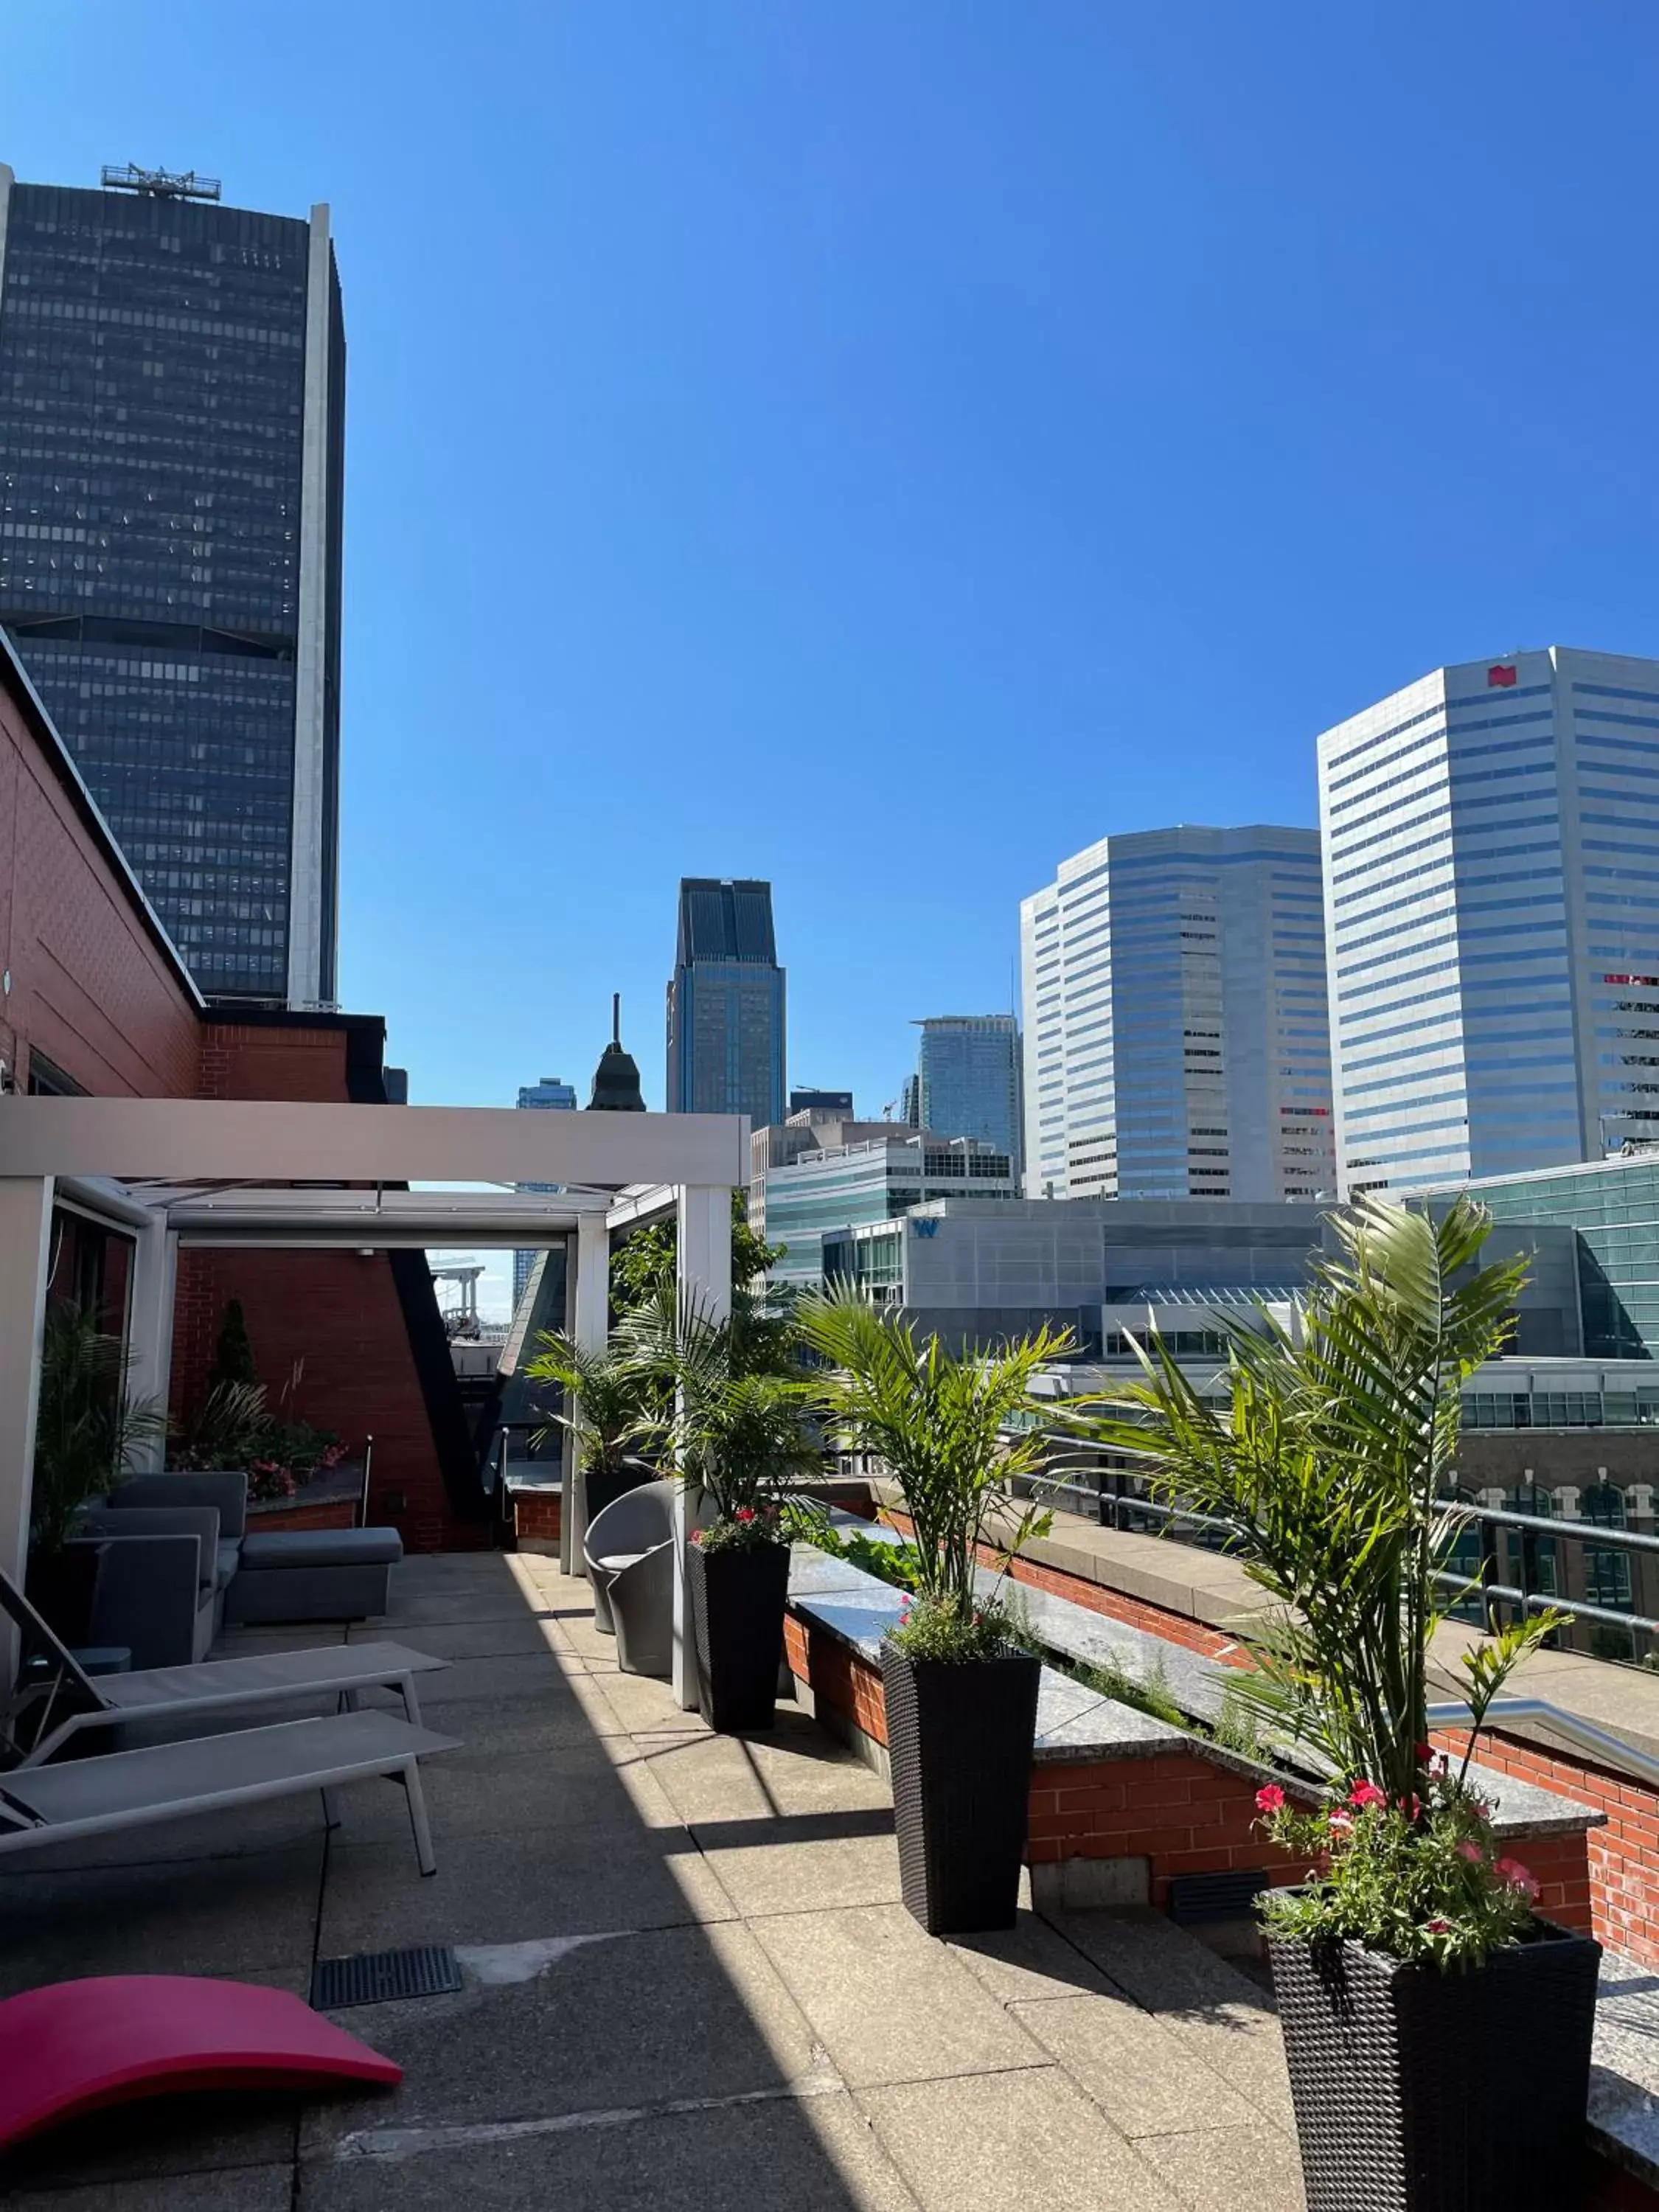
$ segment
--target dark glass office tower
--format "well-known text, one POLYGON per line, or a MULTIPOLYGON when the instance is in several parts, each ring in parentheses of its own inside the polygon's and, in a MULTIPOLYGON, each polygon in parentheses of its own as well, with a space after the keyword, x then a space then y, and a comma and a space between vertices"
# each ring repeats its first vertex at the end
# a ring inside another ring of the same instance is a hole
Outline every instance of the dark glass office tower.
POLYGON ((341 564, 345 351, 339 287, 325 206, 301 220, 224 207, 210 179, 106 169, 103 191, 19 184, 0 166, 0 617, 140 880, 205 994, 283 1005, 330 1003, 336 994, 341 564))
POLYGON ((667 994, 667 1105, 670 1111, 746 1114, 756 1128, 782 1121, 785 1099, 785 971, 776 962, 770 885, 760 881, 686 878, 680 885, 677 964, 667 994))

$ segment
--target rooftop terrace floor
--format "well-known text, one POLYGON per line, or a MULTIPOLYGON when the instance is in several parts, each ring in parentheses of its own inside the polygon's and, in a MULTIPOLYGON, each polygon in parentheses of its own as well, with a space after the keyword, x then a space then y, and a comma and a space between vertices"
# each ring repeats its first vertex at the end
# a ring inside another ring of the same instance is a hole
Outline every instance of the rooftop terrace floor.
MULTIPOLYGON (((342 1792, 344 1825, 328 1832, 315 1802, 264 1806, 41 1855, 0 1879, 0 1990, 107 1972, 180 1972, 239 1977, 306 1991, 314 1958, 429 1942, 458 1946, 467 1981, 462 1994, 344 2011, 338 2021, 404 2065, 398 2092, 325 2101, 231 2098, 112 2112, 43 2142, 0 2177, 29 2212, 426 2212, 426 2207, 786 2208, 792 2212, 1000 2212, 1017 2203, 1131 2212, 1288 2212, 1302 2202, 1279 2030, 1262 1990, 1191 1937, 1149 1913, 1023 1916, 1012 1936, 939 1942, 902 1910, 886 1784, 787 1705, 769 1737, 720 1738, 674 1706, 666 1685, 617 1673, 611 1641, 594 1632, 588 1588, 538 1556, 413 1558, 396 1572, 393 1615, 357 1633, 399 1638, 453 1662, 421 1685, 426 1719, 463 1747, 425 1765, 439 1873, 420 1879, 399 1790, 375 1783, 342 1792)), ((228 1650, 317 1643, 318 1631, 235 1632, 228 1650)))

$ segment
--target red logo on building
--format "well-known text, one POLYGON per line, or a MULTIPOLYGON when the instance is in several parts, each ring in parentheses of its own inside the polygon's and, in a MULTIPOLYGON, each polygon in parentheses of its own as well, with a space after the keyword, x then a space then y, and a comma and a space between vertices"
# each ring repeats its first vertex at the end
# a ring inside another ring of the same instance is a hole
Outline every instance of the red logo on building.
POLYGON ((1516 670, 1512 667, 1499 665, 1489 666, 1487 680, 1489 688, 1507 688, 1514 686, 1517 680, 1516 670))

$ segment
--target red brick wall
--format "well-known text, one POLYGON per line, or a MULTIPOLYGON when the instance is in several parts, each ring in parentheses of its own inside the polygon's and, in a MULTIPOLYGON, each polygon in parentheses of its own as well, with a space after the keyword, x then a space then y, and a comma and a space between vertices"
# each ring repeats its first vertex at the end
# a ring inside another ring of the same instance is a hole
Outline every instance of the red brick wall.
MULTIPOLYGON (((1645 1963, 1659 1966, 1659 1792, 1583 1761, 1511 1739, 1484 1734, 1478 1755, 1483 1765, 1558 1791, 1607 1814, 1607 1826, 1589 1833, 1587 1875, 1593 1931, 1604 1943, 1645 1963)), ((1461 1757, 1467 1732, 1448 1732, 1435 1738, 1437 1744, 1461 1757)))
POLYGON ((147 927, 125 878, 111 863, 53 769, 7 687, 0 681, 0 967, 11 973, 12 990, 0 996, 0 1056, 26 1086, 27 1051, 42 1053, 90 1093, 115 1096, 189 1096, 196 1088, 198 1016, 173 965, 147 927))
POLYGON ((562 1492, 520 1491, 514 1492, 514 1530, 516 1538, 557 1544, 562 1535, 562 1492))
MULTIPOLYGON (((1141 1757, 1123 1757, 1062 1765, 1041 1763, 1033 1769, 1025 1858, 1030 1864, 1058 1863, 1073 1857, 1145 1859, 1148 1863, 1152 1904, 1167 1909, 1170 1881, 1182 1875, 1266 1868, 1274 1884, 1302 1880, 1310 1869, 1277 1851, 1258 1831, 1255 1779, 1208 1756, 1196 1745, 1141 1757)), ((885 1745, 884 1698, 880 1671, 842 1643, 814 1631, 792 1613, 786 1620, 786 1653, 792 1672, 811 1688, 816 1701, 853 1720, 866 1735, 885 1745)), ((1510 1838, 1506 1848, 1523 1860, 1540 1883, 1540 1909, 1565 1925, 1588 1932, 1592 1923, 1591 1886, 1583 1833, 1510 1838)))

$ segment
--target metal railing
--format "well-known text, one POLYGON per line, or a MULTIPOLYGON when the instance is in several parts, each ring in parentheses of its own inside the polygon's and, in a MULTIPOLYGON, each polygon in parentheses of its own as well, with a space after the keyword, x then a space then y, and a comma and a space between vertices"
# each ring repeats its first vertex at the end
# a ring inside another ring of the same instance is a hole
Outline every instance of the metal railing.
MULTIPOLYGON (((1479 1547, 1479 1558, 1465 1571, 1448 1570, 1437 1577, 1442 1587, 1462 1593, 1494 1632, 1502 1626, 1508 1608, 1525 1613, 1557 1610, 1573 1620, 1632 1633, 1632 1660, 1613 1663, 1635 1662, 1635 1635, 1659 1636, 1659 1620, 1625 1605, 1607 1605, 1549 1588, 1536 1553, 1540 1540, 1579 1547, 1581 1551, 1659 1557, 1659 1536, 1619 1527, 1568 1520, 1449 1499, 1439 1510, 1461 1521, 1479 1547), (1499 1535, 1507 1529, 1517 1531, 1518 1582, 1503 1579, 1499 1535)), ((1235 1547, 1238 1531, 1226 1520, 1149 1498, 1137 1486, 1141 1480, 1130 1468, 1089 1467, 1076 1461, 1079 1441, 1074 1436, 1049 1432, 1057 1449, 1073 1455, 1067 1471, 1048 1470, 1030 1486, 1045 1496, 1057 1493, 1075 1498, 1104 1526, 1126 1534, 1145 1533, 1136 1523, 1150 1520, 1174 1540, 1194 1541, 1224 1553, 1235 1547)))
MULTIPOLYGON (((1563 1738, 1598 1761, 1650 1785, 1659 1786, 1659 1759, 1641 1750, 1626 1738, 1611 1733, 1546 1700, 1525 1698, 1499 1698, 1491 1705, 1483 1724, 1483 1732, 1504 1732, 1507 1724, 1529 1723, 1563 1738)), ((1431 1729, 1467 1725, 1472 1717, 1467 1704, 1450 1702, 1429 1705, 1426 1717, 1431 1729)))

